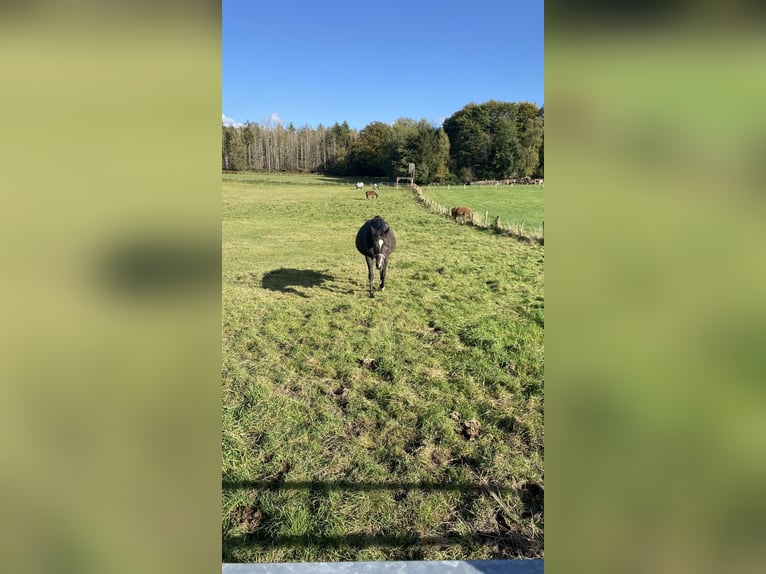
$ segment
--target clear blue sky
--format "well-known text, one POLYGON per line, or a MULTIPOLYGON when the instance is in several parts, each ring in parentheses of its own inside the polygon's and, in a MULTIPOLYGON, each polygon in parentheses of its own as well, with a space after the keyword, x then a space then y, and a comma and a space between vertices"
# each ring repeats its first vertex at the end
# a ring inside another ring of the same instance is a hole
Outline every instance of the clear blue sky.
POLYGON ((224 121, 293 123, 297 127, 348 122, 351 127, 360 130, 373 121, 389 123, 403 117, 439 123, 469 103, 481 103, 491 100, 544 104, 544 2, 540 0, 323 0, 276 0, 270 1, 222 0, 222 96, 224 121))

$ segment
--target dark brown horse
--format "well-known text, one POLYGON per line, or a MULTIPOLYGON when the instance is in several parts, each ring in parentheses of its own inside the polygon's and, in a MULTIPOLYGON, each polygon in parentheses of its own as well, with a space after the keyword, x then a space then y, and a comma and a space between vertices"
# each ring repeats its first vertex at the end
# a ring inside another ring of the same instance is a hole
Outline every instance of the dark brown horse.
POLYGON ((356 237, 356 248, 365 257, 368 269, 370 298, 374 298, 374 291, 373 286, 374 276, 373 263, 380 273, 380 291, 384 290, 388 259, 390 255, 396 248, 396 237, 389 225, 377 214, 375 217, 365 222, 359 230, 356 237))
POLYGON ((377 199, 378 198, 378 194, 377 192, 373 190, 370 190, 366 192, 366 198, 368 199, 373 198, 373 197, 377 199))
POLYGON ((473 220, 473 214, 469 207, 454 207, 451 211, 452 216, 456 221, 458 217, 462 217, 463 222, 466 222, 468 220, 473 220))

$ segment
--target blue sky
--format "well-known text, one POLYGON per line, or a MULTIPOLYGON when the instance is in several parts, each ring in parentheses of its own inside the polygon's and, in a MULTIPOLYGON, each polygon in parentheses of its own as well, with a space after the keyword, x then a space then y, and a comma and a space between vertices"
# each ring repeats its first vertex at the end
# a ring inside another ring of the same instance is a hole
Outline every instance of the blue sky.
POLYGON ((222 0, 222 97, 224 122, 292 123, 297 127, 348 122, 351 127, 360 130, 373 121, 391 123, 402 117, 439 123, 469 103, 481 103, 491 100, 544 104, 544 2, 540 0, 372 0, 282 0, 270 1, 222 0))

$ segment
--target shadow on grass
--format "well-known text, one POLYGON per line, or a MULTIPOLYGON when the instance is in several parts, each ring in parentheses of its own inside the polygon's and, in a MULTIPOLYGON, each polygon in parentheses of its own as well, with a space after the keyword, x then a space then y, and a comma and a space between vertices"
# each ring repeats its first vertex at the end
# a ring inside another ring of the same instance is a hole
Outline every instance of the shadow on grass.
POLYGON ((414 533, 392 534, 352 534, 338 535, 306 534, 273 536, 266 532, 259 531, 254 533, 228 537, 224 538, 222 562, 236 562, 236 551, 241 550, 265 550, 283 547, 290 548, 305 548, 310 547, 325 550, 359 550, 371 547, 380 547, 397 549, 396 556, 388 560, 425 560, 427 547, 463 546, 468 553, 472 547, 491 545, 497 549, 492 553, 501 559, 522 558, 533 559, 542 557, 542 537, 529 538, 515 533, 500 535, 495 531, 484 532, 478 531, 467 535, 451 534, 440 536, 421 536, 414 533))
POLYGON ((293 481, 271 480, 228 480, 224 479, 221 486, 224 491, 239 489, 275 490, 301 490, 306 489, 322 493, 338 490, 349 492, 366 492, 386 490, 395 491, 415 491, 428 492, 447 491, 480 494, 488 494, 492 492, 499 494, 509 494, 514 490, 507 486, 494 484, 482 485, 467 483, 404 482, 385 482, 325 481, 293 481))
MULTIPOLYGON (((278 534, 269 528, 263 528, 261 521, 267 519, 253 506, 253 513, 259 516, 249 531, 236 533, 225 532, 223 538, 223 562, 236 562, 239 551, 263 551, 280 548, 310 548, 320 551, 339 550, 345 553, 372 547, 388 548, 390 552, 390 559, 423 560, 434 547, 461 546, 466 556, 473 554, 478 547, 490 547, 493 558, 542 558, 543 546, 543 535, 541 530, 531 534, 523 532, 501 516, 495 528, 475 530, 466 534, 451 532, 434 535, 424 535, 412 532, 387 532, 353 533, 336 535, 319 532, 309 532, 302 534, 278 534)), ((340 481, 225 480, 221 481, 223 491, 241 489, 278 491, 283 490, 309 490, 313 495, 326 496, 332 491, 359 492, 390 490, 398 495, 411 491, 429 492, 436 491, 455 491, 474 496, 509 493, 514 489, 504 486, 491 484, 411 482, 392 482, 388 483, 340 481)))
POLYGON ((305 298, 309 296, 296 288, 313 288, 317 287, 334 292, 347 293, 353 293, 353 291, 342 289, 335 285, 331 284, 337 279, 332 275, 314 270, 306 269, 280 268, 266 273, 261 280, 261 286, 265 289, 294 294, 305 298))

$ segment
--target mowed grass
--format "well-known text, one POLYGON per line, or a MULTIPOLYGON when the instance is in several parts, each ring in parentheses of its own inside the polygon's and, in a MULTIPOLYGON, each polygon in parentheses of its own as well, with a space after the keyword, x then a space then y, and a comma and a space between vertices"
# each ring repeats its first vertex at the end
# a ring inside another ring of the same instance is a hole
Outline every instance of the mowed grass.
POLYGON ((379 200, 367 200, 348 183, 317 177, 243 175, 223 177, 223 288, 222 537, 224 562, 263 562, 540 557, 543 553, 543 342, 544 320, 543 273, 544 248, 438 217, 418 204, 411 189, 381 189, 379 200), (365 260, 353 247, 360 224, 377 213, 385 217, 397 234, 398 248, 390 259, 386 290, 369 299, 365 260))
POLYGON ((544 217, 544 190, 542 186, 530 185, 471 185, 464 188, 461 184, 448 186, 421 186, 421 190, 427 198, 435 201, 450 209, 456 206, 469 206, 483 225, 485 215, 488 211, 488 224, 492 224, 496 216, 500 216, 500 224, 518 226, 523 222, 525 231, 536 232, 541 230, 544 217))

